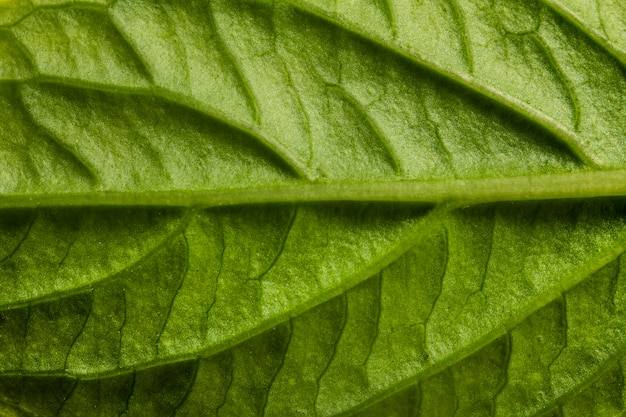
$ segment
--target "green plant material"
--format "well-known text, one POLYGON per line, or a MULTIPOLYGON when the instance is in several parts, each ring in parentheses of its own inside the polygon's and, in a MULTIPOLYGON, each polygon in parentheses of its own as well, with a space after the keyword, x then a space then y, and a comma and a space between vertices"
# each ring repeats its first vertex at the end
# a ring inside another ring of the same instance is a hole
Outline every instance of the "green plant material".
POLYGON ((0 346, 0 415, 5 416, 490 416, 615 416, 625 414, 626 313, 626 8, 617 1, 546 0, 542 1, 286 0, 120 0, 114 1, 0 0, 0 346))

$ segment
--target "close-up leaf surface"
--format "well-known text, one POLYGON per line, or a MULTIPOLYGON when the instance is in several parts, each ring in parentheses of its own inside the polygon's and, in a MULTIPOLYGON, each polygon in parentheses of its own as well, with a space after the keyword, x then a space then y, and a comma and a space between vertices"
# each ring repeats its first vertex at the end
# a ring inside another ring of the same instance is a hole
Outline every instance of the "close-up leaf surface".
POLYGON ((623 363, 626 359, 626 10, 618 1, 542 0, 387 0, 116 0, 112 1, 0 0, 0 416, 566 416, 618 416, 626 413, 623 363))

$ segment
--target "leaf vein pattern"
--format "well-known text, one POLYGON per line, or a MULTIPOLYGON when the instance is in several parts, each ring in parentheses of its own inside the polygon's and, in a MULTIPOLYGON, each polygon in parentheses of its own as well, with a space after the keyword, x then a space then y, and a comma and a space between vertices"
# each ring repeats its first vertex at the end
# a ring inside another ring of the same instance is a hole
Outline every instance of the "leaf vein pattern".
MULTIPOLYGON (((296 100, 298 111, 303 123, 303 127, 308 137, 309 153, 307 164, 308 167, 312 167, 314 154, 313 149, 313 139, 310 119, 300 94, 293 80, 293 76, 288 65, 286 65, 279 49, 275 44, 274 47, 276 54, 281 65, 289 87, 291 92, 291 96, 296 100)), ((274 23, 274 19, 272 19, 272 24, 274 23)), ((276 29, 274 29, 274 33, 276 33, 276 29)))
POLYGON ((459 29, 459 35, 463 50, 464 54, 463 58, 464 58, 469 74, 474 74, 474 60, 470 42, 468 34, 467 26, 463 12, 463 11, 457 0, 450 0, 449 4, 453 13, 454 20, 455 20, 459 29))
POLYGON ((397 30, 394 13, 393 5, 392 0, 379 0, 375 2, 379 4, 379 8, 384 15, 387 20, 387 24, 391 31, 392 38, 396 38, 397 34, 397 30))
POLYGON ((415 384, 415 389, 413 394, 412 396, 415 400, 414 404, 411 411, 412 411, 411 417, 419 417, 420 415, 420 411, 422 407, 423 399, 423 390, 422 383, 423 382, 419 381, 415 384))
POLYGON ((543 52, 550 63, 556 74, 558 74, 558 78, 562 83, 568 95, 569 100, 573 117, 573 125, 575 130, 578 131, 580 127, 581 119, 581 110, 580 101, 571 81, 568 78, 551 51, 549 47, 546 43, 540 36, 535 34, 536 35, 531 35, 536 43, 543 52))
POLYGON ((220 410, 224 407, 226 403, 228 398, 228 394, 230 391, 234 383, 234 369, 235 365, 234 362, 234 358, 232 350, 228 350, 229 364, 229 379, 221 403, 216 407, 215 414, 218 417, 220 416, 220 410))
MULTIPOLYGON (((10 26, 11 27, 15 27, 38 11, 38 9, 33 7, 31 2, 29 0, 30 6, 30 10, 22 15, 22 16, 13 22, 10 26)), ((4 27, 5 25, 0 26, 0 27, 4 27)))
POLYGON ((593 385, 597 381, 604 375, 607 369, 610 369, 610 366, 614 364, 618 366, 621 371, 622 379, 624 374, 622 368, 623 368, 620 360, 626 356, 626 344, 619 349, 613 352, 607 359, 604 366, 598 367, 594 373, 586 378, 584 381, 577 385, 571 386, 569 390, 558 397, 547 403, 545 407, 536 413, 537 416, 543 416, 543 412, 556 404, 561 406, 570 398, 581 392, 586 388, 593 385))
POLYGON ((54 25, 59 27, 58 33, 62 34, 66 43, 68 47, 67 50, 71 52, 66 55, 76 73, 79 73, 79 68, 77 56, 73 52, 70 47, 72 42, 71 43, 71 38, 59 20, 55 18, 54 25))
MULTIPOLYGON (((154 85, 154 77, 152 69, 148 61, 141 52, 141 49, 137 47, 131 39, 131 38, 123 29, 124 25, 116 19, 114 14, 110 12, 107 15, 113 26, 120 37, 124 42, 128 50, 132 52, 136 60, 140 65, 144 75, 150 84, 154 85)), ((113 0, 109 6, 109 10, 117 3, 117 0, 113 0)), ((115 88, 117 92, 117 85, 115 88)))
POLYGON ((481 276, 480 286, 467 297, 466 302, 474 296, 483 292, 486 280, 489 274, 490 265, 492 257, 493 251, 493 246, 495 238, 495 227, 496 219, 495 212, 492 218, 493 219, 490 223, 490 231, 489 246, 487 250, 487 254, 486 259, 484 265, 483 272, 481 276))
POLYGON ((190 381, 186 390, 184 394, 178 403, 173 410, 172 417, 176 417, 178 411, 185 403, 192 391, 196 381, 201 360, 197 359, 194 364, 193 371, 190 381))
MULTIPOLYGON (((150 88, 136 88, 113 86, 74 79, 52 76, 39 76, 31 79, 36 81, 74 88, 112 93, 119 95, 130 95, 150 97, 155 97, 173 105, 194 111, 214 120, 227 125, 231 128, 250 136, 284 163, 299 177, 312 180, 314 176, 293 156, 289 150, 261 131, 258 127, 238 121, 213 107, 205 104, 188 95, 157 86, 150 88)), ((16 82, 22 85, 26 82, 16 82)))
POLYGON ((74 337, 67 352, 65 356, 65 362, 63 367, 64 371, 68 369, 68 361, 72 350, 76 344, 77 341, 85 330, 87 323, 92 313, 94 300, 94 293, 90 291, 89 296, 89 307, 82 324, 80 328, 74 337))
POLYGON ((12 42, 18 49, 26 58, 30 65, 34 76, 36 76, 39 74, 39 70, 36 65, 36 62, 32 54, 28 48, 24 44, 15 34, 13 31, 4 31, 3 29, 2 33, 8 33, 12 42))
POLYGON ((118 329, 119 339, 118 347, 117 358, 116 357, 118 368, 120 365, 122 357, 123 337, 123 332, 127 321, 128 309, 128 304, 126 290, 127 289, 123 289, 122 292, 123 314, 122 321, 118 329))
POLYGON ((72 248, 76 242, 78 238, 74 238, 68 246, 63 256, 59 262, 57 266, 57 270, 60 270, 61 268, 64 264, 67 259, 72 248))
MULTIPOLYGON (((473 83, 478 84, 477 80, 473 79, 465 79, 462 74, 453 75, 447 71, 437 71, 437 64, 433 63, 426 63, 428 68, 443 75, 451 79, 453 81, 461 82, 465 86, 473 89, 481 94, 485 95, 485 91, 481 91, 480 86, 472 86, 473 83), (450 78, 451 74, 453 78, 450 78)), ((376 38, 366 34, 365 37, 371 38, 376 42, 382 45, 392 52, 398 54, 405 56, 417 63, 421 64, 417 61, 423 60, 418 56, 413 53, 402 50, 402 47, 382 40, 376 40, 376 38)), ((112 19, 116 28, 120 35, 134 52, 138 59, 146 68, 146 72, 152 77, 145 61, 142 57, 140 52, 133 46, 131 41, 124 35, 122 25, 115 23, 114 16, 112 19)), ((533 123, 539 123, 558 136, 563 137, 566 143, 571 143, 575 138, 567 139, 568 133, 558 126, 549 126, 551 121, 547 120, 548 125, 545 124, 546 120, 541 121, 533 120, 533 123)), ((515 111, 520 112, 522 116, 528 117, 529 115, 524 111, 520 111, 519 107, 514 103, 504 103, 502 100, 503 96, 506 100, 506 95, 499 97, 495 97, 495 100, 515 111)), ((241 128, 241 123, 235 123, 227 118, 223 117, 225 115, 219 115, 218 118, 223 121, 241 128)), ((236 61, 233 61, 234 68, 240 73, 236 61)), ((257 129, 246 128, 245 131, 249 133, 257 129)), ((278 147, 276 146, 268 145, 276 152, 278 147)), ((267 143, 272 141, 268 141, 267 138, 262 138, 262 142, 267 143)), ((322 17, 332 21, 333 17, 322 16, 322 17)), ((293 158, 286 158, 292 160, 287 163, 293 166, 293 158)), ((301 174, 302 174, 302 170, 301 167, 295 170, 301 174)), ((252 97, 252 102, 256 108, 256 100, 252 97)), ((340 25, 345 29, 350 30, 345 24, 340 25)), ((356 33, 361 36, 365 36, 357 30, 356 33)), ((574 152, 580 156, 580 151, 575 150, 574 152)), ((486 94, 489 98, 494 99, 490 94, 486 94)), ((466 38, 464 44, 468 44, 467 39, 466 38)), ((257 133, 257 139, 261 139, 257 133)), ((278 155, 285 159, 284 155, 278 155)), ((216 29, 217 27, 213 22, 213 24, 216 29)), ((462 19, 462 15, 458 16, 462 19)), ((217 35, 218 40, 221 39, 217 35)), ((471 53, 469 57, 471 61, 471 53)), ((278 154, 283 153, 279 151, 278 154)), ((317 13, 321 15, 323 13, 317 13)))
POLYGON ((57 411, 56 416, 60 416, 68 400, 72 397, 79 382, 79 380, 78 379, 74 379, 72 387, 70 389, 66 395, 65 395, 60 407, 57 411))
POLYGON ((392 166, 396 174, 400 174, 403 170, 396 153, 389 140, 386 138, 376 122, 371 116, 365 107, 349 92, 345 88, 335 85, 329 84, 327 87, 336 91, 353 107, 364 120, 388 154, 391 160, 392 166))
POLYGON ((144 148, 146 154, 154 164, 155 169, 158 169, 162 174, 164 179, 168 181, 172 181, 172 176, 167 168, 163 154, 151 143, 150 138, 142 134, 135 135, 137 140, 142 139, 146 145, 144 148))
POLYGON ((45 138, 49 140, 49 143, 53 144, 55 148, 66 156, 80 168, 86 175, 93 186, 97 186, 101 184, 100 178, 94 166, 86 160, 74 149, 65 143, 53 132, 45 127, 39 122, 37 120, 24 101, 23 95, 20 93, 20 98, 24 111, 24 115, 26 115, 31 123, 40 131, 43 133, 45 138))
MULTIPOLYGON (((164 237, 162 241, 133 262, 114 274, 104 277, 97 281, 90 282, 89 284, 61 292, 56 292, 37 298, 32 298, 27 301, 28 305, 36 303, 40 303, 48 300, 71 296, 78 293, 82 293, 93 289, 95 285, 100 285, 117 280, 121 280, 125 273, 131 271, 139 265, 155 256, 161 250, 171 243, 179 235, 185 230, 195 210, 187 210, 181 218, 178 227, 174 228, 172 232, 164 237)), ((25 302, 19 302, 14 304, 6 304, 1 307, 8 308, 16 308, 22 306, 25 302)))
MULTIPOLYGON (((442 278, 440 287, 439 288, 439 295, 438 295, 433 303, 432 307, 431 312, 428 316, 429 319, 431 317, 438 299, 439 299, 443 290, 443 278, 442 278)), ((319 378, 318 383, 318 392, 319 390, 319 383, 324 374, 330 365, 335 355, 334 351, 333 354, 327 365, 325 370, 322 373, 319 378)), ((224 255, 225 248, 223 246, 222 249, 222 262, 221 260, 219 271, 216 278, 216 282, 219 277, 221 273, 224 255)), ((344 307, 345 305, 346 311, 344 318, 343 325, 344 327, 347 320, 347 314, 348 316, 347 309, 348 305, 347 300, 343 300, 345 301, 344 307)), ((273 265, 276 261, 282 252, 282 247, 279 253, 279 254, 276 258, 275 258, 273 263, 270 267, 263 275, 269 271, 273 266, 273 265)), ((230 383, 231 385, 233 381, 233 376, 232 372, 234 372, 232 366, 231 368, 231 372, 230 383)), ((178 292, 178 290, 172 299, 172 301, 170 305, 170 312, 174 301, 174 300, 178 292)), ((485 275, 486 275, 488 268, 489 263, 489 259, 488 257, 487 262, 487 263, 485 267, 485 275)), ((447 266, 448 258, 448 252, 447 250, 445 259, 445 263, 447 266)), ((379 285, 382 285, 382 274, 379 278, 379 285)), ((481 290, 485 282, 484 281, 485 277, 483 275, 483 280, 481 284, 481 290)), ((284 247, 287 236, 285 236, 282 246, 284 247)), ((447 239, 447 230, 446 233, 446 248, 448 248, 447 239)), ((339 332, 339 337, 340 339, 342 332, 343 334, 343 326, 342 329, 340 333, 339 332)), ((276 373, 272 379, 272 383, 275 376, 279 371, 280 367, 279 368, 276 372, 276 373)), ((181 279, 181 286, 184 279, 184 274, 181 279)), ((223 406, 226 401, 226 394, 224 397, 224 403, 222 403, 223 406)), ((133 387, 134 385, 134 379, 135 375, 133 372, 133 387)), ((189 386, 189 390, 190 390, 192 385, 193 385, 193 381, 189 386)), ((444 267, 444 271, 443 276, 445 277, 446 272, 444 267)), ((159 340, 163 332, 163 328, 160 334, 159 338, 159 340)), ((121 328, 120 326, 120 333, 121 335, 121 330, 124 325, 123 323, 121 328)), ((335 350, 337 349, 337 344, 334 344, 335 350)), ((186 242, 186 236, 185 238, 184 233, 183 231, 183 236, 186 242)), ((510 349, 507 349, 508 354, 510 354, 510 349)), ((126 410, 128 410, 128 400, 127 403, 126 410)), ((493 239, 492 237, 491 244, 492 246, 493 244, 493 239)), ((565 303, 563 306, 564 310, 566 308, 565 303)), ((380 316, 380 306, 379 309, 378 313, 380 316)), ((510 339, 507 339, 507 340, 510 345, 510 339)), ((166 324, 168 320, 168 319, 166 318, 165 322, 166 324)), ((294 210, 294 219, 295 217, 295 208, 294 210)), ((227 391, 230 390, 230 384, 227 391)), ((287 235, 289 232, 290 227, 287 232, 287 235)), ((491 254, 491 250, 490 248, 489 254, 491 254)), ((195 372, 197 372, 197 368, 196 366, 195 372)), ((218 411, 219 413, 219 408, 222 408, 220 407, 222 406, 218 407, 218 411)), ((284 355, 283 357, 283 364, 284 362, 284 355)), ((265 401, 267 401, 267 397, 266 396, 265 401)), ((175 408, 174 413, 176 413, 176 409, 175 408)), ((223 240, 223 234, 222 236, 222 242, 223 240)), ((216 292, 217 290, 217 284, 216 286, 216 292)), ((506 380, 504 384, 505 386, 506 384, 506 380)), ((318 396, 316 394, 316 400, 318 396)), ((168 318, 169 316, 169 311, 168 313, 168 318)), ((370 348, 370 353, 371 351, 371 346, 370 348)), ((508 358, 507 360, 507 365, 508 363, 508 358)), ((131 391, 131 396, 132 394, 132 389, 131 391)), ((93 300, 92 298, 92 302, 93 304, 93 300)), ((207 310, 207 314, 208 316, 208 312, 207 310)), ((124 317, 124 321, 125 323, 125 319, 124 317)), ((377 326, 377 330, 378 332, 378 328, 377 326)), ((73 347, 74 343, 72 343, 73 347)), ((195 375, 194 373, 194 377, 195 379, 195 375)), ((259 279, 261 278, 260 276, 259 279)), ((180 290, 180 285, 179 288, 180 290)), ((165 323, 164 325, 165 328, 165 323)), ((157 351, 158 353, 158 348, 157 351)), ((66 360, 67 362, 67 357, 66 360)), ((198 366, 200 365, 195 365, 198 366)), ((457 405, 458 407, 458 402, 457 405)))
POLYGON ((606 53, 621 63, 622 66, 626 68, 626 50, 622 49, 612 41, 609 38, 604 27, 603 19, 600 15, 600 8, 596 6, 601 27, 604 33, 600 33, 592 28, 584 22, 571 10, 554 0, 539 0, 546 6, 556 14, 572 24, 581 33, 588 39, 606 53))
POLYGON ((618 294, 618 281, 622 271, 622 262, 626 257, 623 253, 616 260, 616 267, 615 274, 611 278, 610 286, 611 302, 613 309, 617 309, 616 298, 618 294))
POLYGON ((568 311, 567 304, 567 297, 564 293, 561 298, 561 318, 564 329, 564 339, 562 344, 559 350, 550 362, 548 366, 548 371, 552 373, 552 368, 556 362, 561 356, 563 352, 568 346, 568 333, 569 323, 567 315, 568 311))
POLYGON ((118 417, 122 417, 121 416, 129 413, 130 400, 133 395, 136 384, 136 371, 133 371, 131 384, 125 403, 125 407, 118 415, 118 417))
POLYGON ((206 116, 214 119, 250 136, 267 149, 271 151, 274 155, 282 161, 297 175, 302 178, 311 180, 315 178, 309 171, 297 158, 293 156, 290 150, 286 148, 275 139, 267 135, 255 125, 249 125, 244 122, 240 122, 211 106, 209 106, 187 95, 181 94, 174 91, 159 87, 155 87, 154 89, 142 92, 145 95, 154 95, 167 101, 175 105, 182 106, 200 113, 206 116))
POLYGON ((439 300, 443 293, 444 287, 445 278, 447 273, 448 263, 450 254, 448 231, 444 225, 443 230, 443 245, 445 249, 444 255, 443 266, 443 270, 441 276, 439 280, 440 283, 437 294, 434 299, 431 306, 430 310, 424 323, 424 346, 427 347, 429 346, 428 341, 428 337, 429 333, 428 330, 429 326, 428 325, 433 315, 435 309, 439 300))
POLYGON ((601 1, 599 0, 595 0, 594 2, 599 23, 600 23, 600 27, 605 37, 608 39, 610 38, 606 28, 606 25, 602 8, 601 1))
POLYGON ((507 387, 509 383, 509 369, 511 361, 512 349, 513 349, 512 342, 512 337, 510 331, 504 336, 505 350, 505 357, 503 363, 505 370, 504 377, 500 386, 493 397, 494 411, 494 415, 496 415, 497 405, 498 399, 507 387))
POLYGON ((279 249, 277 253, 268 267, 260 274, 256 278, 252 279, 261 282, 266 275, 272 270, 280 258, 284 250, 289 236, 293 228, 293 226, 297 217, 298 207, 295 205, 291 211, 290 216, 286 230, 281 239, 279 249))
POLYGON ((260 124, 261 116, 260 110, 258 106, 256 98, 251 87, 250 82, 246 78, 241 70, 241 65, 234 54, 227 46, 223 39, 223 37, 215 20, 215 16, 212 7, 212 1, 207 3, 209 23, 215 33, 215 37, 219 49, 232 65, 232 69, 238 81, 252 112, 253 118, 257 125, 260 124))
POLYGON ((480 288, 479 286, 478 292, 482 292, 484 289, 486 279, 489 273, 490 264, 492 259, 493 251, 493 247, 495 238, 496 218, 494 212, 490 226, 490 231, 489 246, 487 252, 487 258, 485 262, 484 271, 481 277, 480 288))
POLYGON ((261 408, 260 416, 264 417, 268 403, 269 399, 269 395, 277 377, 285 364, 290 344, 291 344, 293 332, 293 319, 290 319, 287 323, 288 329, 287 338, 284 344, 284 348, 280 358, 280 362, 273 373, 264 395, 264 399, 263 404, 261 408))
POLYGON ((362 365, 365 369, 373 352, 374 347, 378 338, 380 330, 380 322, 382 311, 382 297, 383 291, 382 286, 383 282, 384 272, 381 271, 376 278, 378 284, 377 289, 377 304, 375 313, 374 318, 374 333, 369 343, 367 352, 363 360, 362 365))
POLYGON ((184 231, 183 231, 182 235, 185 249, 185 262, 184 269, 181 274, 177 287, 172 296, 168 306, 167 312, 157 338, 156 345, 156 354, 158 357, 160 353, 159 351, 161 339, 163 335, 170 318, 176 298, 178 295, 185 281, 185 279, 188 273, 189 263, 189 256, 190 249, 188 240, 184 231))
POLYGON ((599 163, 587 156, 580 146, 580 137, 573 131, 564 126, 549 115, 541 112, 524 101, 509 94, 496 89, 471 75, 450 70, 436 62, 429 60, 407 47, 384 38, 362 27, 356 26, 338 16, 330 14, 320 8, 305 4, 297 0, 288 0, 290 4, 304 12, 324 20, 377 45, 400 57, 406 59, 424 70, 442 77, 455 84, 480 96, 486 100, 514 113, 532 125, 541 127, 566 144, 576 158, 590 167, 598 168, 599 163))
POLYGON ((455 376, 453 371, 449 370, 447 371, 451 373, 452 379, 452 395, 454 399, 454 410, 451 417, 455 417, 460 407, 460 403, 459 398, 457 394, 458 389, 457 388, 457 382, 455 378, 453 377, 455 376))
POLYGON ((10 253, 0 260, 0 264, 4 263, 10 259, 16 254, 27 239, 31 232, 32 228, 38 218, 38 214, 35 210, 33 217, 26 230, 24 234, 20 240, 10 253))
POLYGON ((163 4, 157 4, 156 7, 158 7, 161 12, 165 17, 166 22, 169 29, 169 33, 179 41, 175 43, 179 50, 183 53, 184 57, 181 61, 182 68, 185 75, 185 79, 188 84, 189 92, 192 93, 190 84, 191 80, 188 55, 187 49, 184 43, 177 30, 177 27, 174 23, 170 15, 163 4))
POLYGON ((337 353, 337 348, 345 330, 348 319, 349 310, 347 293, 345 291, 341 296, 341 301, 343 308, 340 327, 335 340, 332 344, 332 349, 331 354, 326 363, 324 367, 316 379, 316 389, 314 403, 314 409, 316 413, 318 409, 318 405, 319 395, 322 380, 330 368, 337 353))
MULTIPOLYGON (((15 27, 28 18, 37 13, 56 10, 89 10, 105 14, 110 5, 103 5, 80 1, 76 1, 72 3, 56 4, 47 4, 33 5, 31 0, 27 0, 29 4, 29 11, 25 13, 18 19, 7 25, 2 24, 0 27, 15 27)), ((117 0, 113 0, 115 3, 117 0)))
POLYGON ((210 314, 212 309, 217 301, 217 295, 224 264, 226 248, 225 241, 225 236, 223 224, 222 220, 220 218, 219 223, 219 229, 221 244, 220 261, 218 271, 214 278, 215 284, 212 296, 212 300, 206 310, 204 315, 205 319, 205 329, 204 331, 205 337, 208 337, 208 323, 210 314))
POLYGON ((443 137, 441 131, 439 124, 433 118, 430 110, 428 105, 424 103, 423 107, 426 118, 428 122, 431 126, 434 131, 436 137, 439 144, 440 149, 442 150, 449 167, 455 178, 459 176, 456 170, 456 166, 454 163, 453 154, 447 146, 443 137))
POLYGON ((15 417, 38 417, 26 410, 18 404, 14 404, 0 399, 0 412, 5 411, 9 412, 8 416, 15 417))

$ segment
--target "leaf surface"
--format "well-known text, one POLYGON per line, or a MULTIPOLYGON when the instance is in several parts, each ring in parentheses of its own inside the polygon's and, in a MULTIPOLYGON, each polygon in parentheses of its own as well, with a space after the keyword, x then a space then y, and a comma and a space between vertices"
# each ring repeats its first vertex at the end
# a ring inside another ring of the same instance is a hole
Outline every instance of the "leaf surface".
POLYGON ((0 183, 0 413, 7 415, 218 415, 390 415, 405 416, 618 415, 623 413, 624 307, 623 287, 626 244, 625 47, 623 9, 617 2, 598 0, 591 9, 576 0, 516 1, 260 1, 9 1, 0 2, 0 161, 3 165, 0 183))

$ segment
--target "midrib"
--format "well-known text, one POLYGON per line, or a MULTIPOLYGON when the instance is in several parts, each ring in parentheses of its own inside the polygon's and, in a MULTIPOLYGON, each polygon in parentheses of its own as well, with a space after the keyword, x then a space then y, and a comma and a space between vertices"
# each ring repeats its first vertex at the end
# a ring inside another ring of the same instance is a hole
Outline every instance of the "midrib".
POLYGON ((85 206, 155 206, 188 207, 208 207, 274 203, 359 201, 366 202, 404 202, 434 204, 448 202, 467 204, 509 201, 525 201, 559 199, 575 199, 626 196, 626 170, 613 170, 563 174, 553 174, 500 178, 423 181, 416 180, 364 182, 307 182, 300 185, 285 185, 231 189, 199 190, 133 191, 99 191, 80 193, 0 194, 0 208, 68 207, 85 206))

